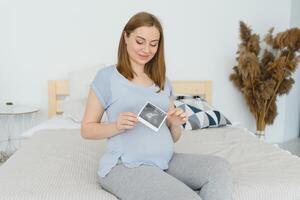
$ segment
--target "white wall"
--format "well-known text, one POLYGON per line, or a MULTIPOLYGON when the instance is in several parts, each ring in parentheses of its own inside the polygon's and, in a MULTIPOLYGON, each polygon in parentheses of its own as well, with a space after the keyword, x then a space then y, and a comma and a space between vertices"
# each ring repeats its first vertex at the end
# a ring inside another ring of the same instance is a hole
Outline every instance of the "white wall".
MULTIPOLYGON (((222 111, 232 121, 238 121, 251 130, 255 131, 255 122, 247 107, 241 94, 228 79, 234 65, 239 39, 239 20, 243 20, 251 26, 255 32, 264 35, 271 26, 275 26, 277 31, 284 30, 290 26, 291 1, 277 0, 269 0, 261 1, 257 0, 199 1, 195 0, 185 1, 176 0, 172 1, 163 0, 152 1, 140 0, 133 1, 125 0, 121 1, 79 0, 62 0, 42 1, 34 0, 20 1, 0 0, 0 69, 0 105, 9 100, 21 104, 36 104, 41 106, 40 121, 47 118, 47 79, 66 79, 68 71, 100 63, 112 64, 116 61, 117 46, 122 28, 130 17, 137 12, 142 10, 151 12, 159 17, 164 27, 166 42, 165 46, 168 75, 171 79, 209 79, 213 81, 213 104, 222 111)), ((282 133, 275 129, 270 132, 268 140, 273 141, 283 141, 282 133)), ((284 117, 285 100, 278 107, 279 117, 284 117)), ((276 125, 283 127, 282 121, 278 120, 276 125)))
MULTIPOLYGON (((266 141, 271 142, 281 142, 290 140, 298 137, 300 132, 299 128, 300 120, 300 70, 298 64, 298 69, 293 75, 295 83, 290 91, 288 95, 285 95, 279 98, 277 102, 278 108, 278 115, 273 125, 266 128, 266 133, 271 133, 276 132, 276 134, 266 134, 266 141)), ((291 0, 290 27, 300 27, 300 0, 291 0)))
MULTIPOLYGON (((299 136, 300 130, 300 125, 299 127, 300 121, 300 65, 298 65, 298 69, 293 76, 295 83, 292 89, 286 99, 285 125, 284 130, 283 140, 289 140, 299 136)), ((290 18, 291 27, 296 27, 300 28, 300 1, 298 0, 292 0, 291 7, 291 20, 290 18)))

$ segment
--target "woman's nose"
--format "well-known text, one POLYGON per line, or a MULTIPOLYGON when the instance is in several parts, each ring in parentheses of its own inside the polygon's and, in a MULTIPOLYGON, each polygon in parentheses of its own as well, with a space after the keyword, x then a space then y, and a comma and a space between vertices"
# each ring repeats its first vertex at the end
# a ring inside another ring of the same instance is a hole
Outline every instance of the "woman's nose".
POLYGON ((143 50, 145 53, 149 53, 150 51, 149 45, 145 45, 143 49, 143 50))

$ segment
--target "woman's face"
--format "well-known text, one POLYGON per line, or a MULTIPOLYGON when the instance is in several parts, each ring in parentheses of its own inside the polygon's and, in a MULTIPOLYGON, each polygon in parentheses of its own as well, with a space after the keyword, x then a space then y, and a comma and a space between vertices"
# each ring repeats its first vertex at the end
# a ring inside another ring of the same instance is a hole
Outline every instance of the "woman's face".
POLYGON ((124 35, 125 41, 127 45, 127 51, 129 55, 131 63, 133 64, 134 63, 138 65, 144 65, 152 59, 157 51, 159 43, 160 35, 160 34, 157 28, 153 26, 150 27, 144 26, 137 28, 128 36, 125 32, 124 35))

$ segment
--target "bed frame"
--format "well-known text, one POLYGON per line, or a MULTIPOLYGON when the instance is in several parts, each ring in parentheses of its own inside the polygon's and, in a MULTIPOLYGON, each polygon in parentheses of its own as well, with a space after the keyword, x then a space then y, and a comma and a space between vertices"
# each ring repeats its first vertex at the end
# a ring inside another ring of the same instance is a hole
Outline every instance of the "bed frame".
MULTIPOLYGON (((49 118, 55 115, 63 114, 62 113, 61 105, 65 97, 69 95, 69 81, 67 80, 49 80, 48 83, 48 116, 49 118)), ((172 84, 175 94, 182 94, 199 95, 206 99, 211 105, 212 101, 212 82, 208 80, 209 81, 172 81, 172 84)))

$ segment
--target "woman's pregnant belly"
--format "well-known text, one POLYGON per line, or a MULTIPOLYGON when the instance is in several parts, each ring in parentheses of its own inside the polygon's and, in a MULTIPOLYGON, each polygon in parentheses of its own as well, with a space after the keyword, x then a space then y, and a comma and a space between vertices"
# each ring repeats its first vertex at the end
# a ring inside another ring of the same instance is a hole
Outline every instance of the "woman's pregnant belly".
POLYGON ((125 132, 121 134, 122 138, 121 140, 122 142, 123 158, 125 162, 151 162, 155 164, 157 163, 164 163, 169 162, 172 156, 174 148, 174 144, 169 130, 164 123, 158 132, 154 131, 142 124, 137 124, 134 128, 125 132))

